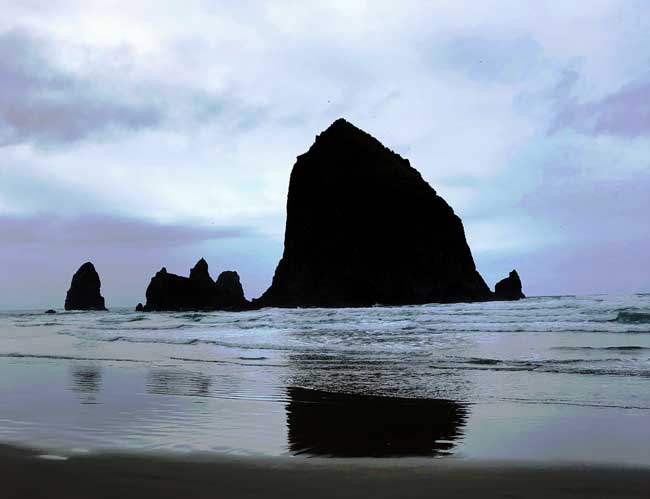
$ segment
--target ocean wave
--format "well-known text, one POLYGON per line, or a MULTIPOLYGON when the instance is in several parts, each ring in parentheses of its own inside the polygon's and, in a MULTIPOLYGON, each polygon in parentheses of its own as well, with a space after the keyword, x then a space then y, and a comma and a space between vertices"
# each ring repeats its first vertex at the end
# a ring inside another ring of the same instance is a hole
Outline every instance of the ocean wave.
POLYGON ((205 314, 201 313, 184 313, 186 314, 174 315, 173 316, 174 318, 181 319, 188 319, 197 322, 201 321, 205 316, 205 314))
POLYGON ((196 327, 195 325, 191 324, 181 324, 177 325, 171 325, 167 326, 161 325, 153 326, 121 327, 91 326, 84 326, 84 329, 90 330, 105 331, 118 331, 122 330, 135 331, 170 331, 184 329, 188 329, 196 327))
POLYGON ((467 362, 472 364, 485 365, 497 365, 502 364, 505 362, 503 360, 488 358, 470 358, 466 360, 462 360, 463 362, 467 362))
POLYGON ((60 360, 87 361, 99 361, 122 362, 142 362, 141 360, 135 359, 128 359, 93 357, 85 357, 61 355, 37 354, 7 353, 0 353, 0 358, 14 358, 37 359, 60 360))
POLYGON ((622 404, 593 403, 564 400, 550 399, 540 399, 542 400, 514 397, 499 397, 500 400, 525 404, 556 405, 566 405, 580 407, 607 408, 643 410, 650 410, 650 406, 646 406, 622 404))
POLYGON ((559 369, 555 370, 551 369, 546 369, 543 371, 549 373, 570 374, 605 376, 650 378, 650 370, 615 369, 581 368, 569 368, 567 369, 559 369))
POLYGON ((135 322, 148 320, 149 318, 145 316, 140 316, 132 318, 131 318, 126 321, 127 322, 135 322))
POLYGON ((251 345, 196 338, 163 338, 155 337, 147 338, 123 336, 89 337, 85 335, 67 331, 61 331, 60 334, 83 338, 103 342, 120 342, 149 344, 194 346, 197 345, 208 345, 239 349, 268 350, 274 350, 296 352, 301 351, 301 349, 290 347, 267 345, 251 345))
POLYGON ((595 376, 606 376, 638 378, 650 378, 650 370, 634 369, 622 369, 602 368, 586 367, 582 368, 576 367, 555 367, 551 365, 537 365, 531 362, 531 365, 491 365, 487 366, 471 365, 453 365, 437 364, 428 366, 432 369, 439 370, 480 371, 528 372, 535 373, 560 374, 586 375, 595 376))
POLYGON ((620 311, 614 321, 622 323, 643 324, 650 323, 650 313, 646 312, 638 312, 624 311, 620 311))
POLYGON ((168 358, 172 360, 184 362, 198 363, 213 364, 223 364, 255 367, 253 366, 264 367, 287 367, 287 364, 251 363, 252 362, 267 360, 267 357, 250 358, 242 357, 237 358, 245 362, 241 362, 213 359, 203 359, 173 356, 168 358))
POLYGON ((368 349, 351 348, 346 346, 336 347, 324 345, 320 343, 312 345, 285 345, 269 343, 255 343, 249 344, 242 342, 233 342, 192 337, 180 338, 159 337, 154 335, 147 337, 137 337, 123 335, 111 336, 100 336, 94 335, 90 336, 79 331, 63 330, 56 333, 82 339, 103 342, 119 342, 149 344, 193 346, 207 345, 240 350, 263 350, 269 352, 279 352, 290 355, 301 355, 301 361, 304 354, 312 355, 316 352, 320 353, 327 352, 336 356, 362 356, 370 354, 383 359, 387 356, 403 355, 390 347, 385 349, 372 348, 374 345, 368 345, 368 349))
POLYGON ((16 327, 26 328, 33 327, 52 326, 56 326, 61 324, 58 322, 39 322, 33 323, 29 322, 31 323, 17 323, 13 325, 16 327))
POLYGON ((582 346, 562 346, 550 347, 554 350, 573 351, 610 351, 625 352, 650 351, 650 347, 646 347, 634 345, 624 345, 622 346, 608 346, 604 347, 582 346))
POLYGON ((500 359, 473 357, 466 358, 462 357, 454 358, 443 358, 436 360, 441 364, 449 363, 452 364, 464 364, 482 366, 503 366, 508 368, 525 369, 529 369, 534 370, 539 368, 543 368, 547 366, 568 365, 573 365, 583 363, 591 364, 598 363, 615 362, 621 360, 617 358, 591 359, 578 358, 566 359, 538 359, 532 360, 500 359))

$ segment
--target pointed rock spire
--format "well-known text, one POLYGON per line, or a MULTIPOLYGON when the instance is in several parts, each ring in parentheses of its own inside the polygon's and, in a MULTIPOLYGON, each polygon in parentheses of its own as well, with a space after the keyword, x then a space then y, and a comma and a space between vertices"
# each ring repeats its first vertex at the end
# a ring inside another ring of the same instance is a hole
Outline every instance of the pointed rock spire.
POLYGON ((91 262, 86 262, 77 270, 72 279, 70 288, 67 293, 65 303, 65 310, 106 310, 104 299, 100 293, 101 284, 99 276, 91 262))
POLYGON ((206 278, 211 280, 208 269, 208 264, 204 258, 201 258, 190 271, 190 279, 206 279, 206 278))

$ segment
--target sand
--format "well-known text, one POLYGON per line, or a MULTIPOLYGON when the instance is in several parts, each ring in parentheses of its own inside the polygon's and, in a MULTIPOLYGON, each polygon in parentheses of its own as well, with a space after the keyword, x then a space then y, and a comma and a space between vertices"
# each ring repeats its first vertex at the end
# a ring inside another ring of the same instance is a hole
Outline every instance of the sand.
POLYGON ((650 498, 650 468, 534 464, 454 460, 374 459, 327 459, 243 457, 203 454, 182 455, 122 454, 115 453, 71 456, 64 460, 40 451, 0 446, 0 475, 2 479, 1 498, 202 498, 303 497, 311 499, 323 497, 350 498, 370 497, 375 499, 432 497, 459 498, 475 497, 578 498, 650 498))

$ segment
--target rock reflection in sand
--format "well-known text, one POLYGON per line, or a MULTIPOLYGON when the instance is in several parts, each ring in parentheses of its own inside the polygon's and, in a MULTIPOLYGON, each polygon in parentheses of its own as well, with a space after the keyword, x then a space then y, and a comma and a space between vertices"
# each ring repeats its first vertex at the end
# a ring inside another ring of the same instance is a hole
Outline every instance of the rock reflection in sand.
POLYGON ((169 369, 171 370, 151 370, 146 389, 148 393, 163 395, 208 396, 211 383, 211 377, 199 373, 187 372, 169 369))
POLYGON ((81 394, 81 404, 95 404, 96 402, 95 394, 99 393, 101 388, 102 378, 101 368, 99 366, 89 365, 79 365, 73 366, 72 373, 72 382, 71 386, 72 390, 80 394, 81 394))
POLYGON ((415 399, 358 395, 338 394, 300 388, 288 388, 289 402, 286 406, 289 448, 292 453, 344 457, 439 456, 451 454, 456 442, 461 436, 468 414, 467 406, 449 400, 437 399, 415 399))

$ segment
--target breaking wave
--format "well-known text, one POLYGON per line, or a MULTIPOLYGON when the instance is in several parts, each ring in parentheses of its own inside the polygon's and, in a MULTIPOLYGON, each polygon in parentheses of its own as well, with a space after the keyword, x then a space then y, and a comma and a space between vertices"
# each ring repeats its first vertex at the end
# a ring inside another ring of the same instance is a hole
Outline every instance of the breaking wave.
POLYGON ((639 324, 650 324, 650 313, 644 312, 638 312, 620 311, 614 321, 622 323, 639 324))

